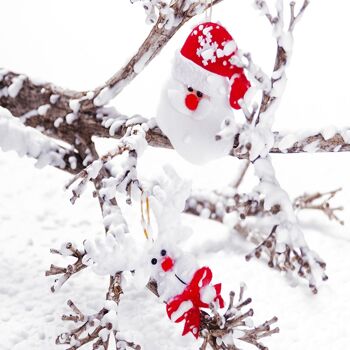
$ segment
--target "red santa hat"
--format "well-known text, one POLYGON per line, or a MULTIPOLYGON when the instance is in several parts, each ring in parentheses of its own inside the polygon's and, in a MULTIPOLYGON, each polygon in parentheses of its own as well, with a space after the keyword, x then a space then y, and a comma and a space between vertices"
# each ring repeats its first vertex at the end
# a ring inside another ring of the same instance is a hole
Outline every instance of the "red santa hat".
POLYGON ((244 74, 243 68, 237 66, 235 58, 237 51, 237 47, 233 38, 225 28, 219 24, 210 22, 206 22, 195 27, 190 34, 181 50, 176 55, 173 73, 174 77, 185 84, 194 88, 210 96, 219 92, 223 94, 228 92, 230 105, 235 109, 240 109, 239 100, 243 98, 250 86, 250 83, 244 74))

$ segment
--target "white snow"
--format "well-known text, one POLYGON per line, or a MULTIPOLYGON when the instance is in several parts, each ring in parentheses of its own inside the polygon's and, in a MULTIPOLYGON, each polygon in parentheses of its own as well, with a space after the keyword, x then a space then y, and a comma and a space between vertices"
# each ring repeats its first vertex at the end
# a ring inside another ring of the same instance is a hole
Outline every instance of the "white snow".
POLYGON ((216 291, 214 287, 212 286, 208 286, 206 287, 205 287, 200 290, 201 300, 202 301, 205 303, 209 304, 213 302, 213 301, 216 296, 216 291))
POLYGON ((54 122, 54 127, 57 128, 61 125, 64 121, 62 117, 57 118, 54 122))
POLYGON ((2 81, 4 77, 8 72, 8 70, 3 68, 0 68, 0 82, 2 81))
POLYGON ((328 127, 323 129, 321 132, 322 135, 325 140, 329 140, 329 139, 333 138, 338 131, 338 129, 334 126, 330 126, 328 127))
POLYGON ((70 166, 72 169, 76 169, 77 167, 77 161, 76 157, 69 157, 68 160, 70 164, 70 166))
POLYGON ((20 75, 18 76, 13 78, 12 83, 8 88, 8 95, 13 98, 15 98, 18 94, 22 88, 24 80, 26 79, 26 77, 22 75, 20 75))
POLYGON ((42 116, 46 115, 47 111, 52 107, 48 104, 44 105, 43 105, 38 108, 38 113, 41 117, 42 116))
POLYGON ((70 113, 65 116, 65 117, 67 124, 71 124, 76 120, 78 119, 78 115, 77 115, 73 113, 70 113))
POLYGON ((5 109, 0 107, 0 148, 4 151, 15 151, 20 157, 27 155, 36 159, 37 161, 36 166, 41 167, 48 164, 65 168, 65 163, 63 159, 64 154, 60 154, 59 149, 52 140, 48 138, 35 129, 24 126, 20 121, 20 120, 14 117, 5 109))
POLYGON ((50 103, 52 104, 56 104, 58 101, 60 97, 60 95, 56 94, 54 94, 50 96, 50 103))
POLYGON ((140 258, 142 258, 142 248, 135 239, 132 234, 126 234, 123 232, 113 235, 109 232, 106 237, 100 237, 95 240, 95 242, 85 241, 84 244, 87 254, 84 260, 85 263, 92 265, 93 271, 99 275, 113 275, 120 271, 131 271, 141 267, 140 264, 140 258))
POLYGON ((126 84, 125 80, 121 80, 112 87, 104 87, 100 92, 95 98, 94 100, 94 104, 99 107, 104 105, 106 104, 121 91, 126 84))
POLYGON ((141 72, 144 68, 147 63, 152 55, 152 50, 148 50, 150 51, 146 51, 146 52, 137 62, 134 66, 134 72, 137 74, 141 73, 141 72))
POLYGON ((74 99, 69 101, 69 107, 72 109, 73 113, 73 114, 77 114, 80 108, 80 100, 79 100, 74 99))
POLYGON ((290 52, 292 50, 293 46, 293 35, 289 32, 285 32, 281 37, 278 42, 281 47, 283 47, 286 52, 290 52))
POLYGON ((315 141, 309 144, 304 147, 304 151, 311 153, 314 153, 317 149, 319 145, 319 141, 315 141))
POLYGON ((283 94, 285 90, 287 82, 287 79, 284 73, 274 84, 271 91, 271 96, 276 97, 281 97, 283 94))
POLYGON ((38 115, 39 113, 37 109, 35 109, 30 111, 29 111, 18 118, 24 123, 27 119, 31 119, 30 118, 38 115))
POLYGON ((295 134, 291 133, 286 135, 279 141, 278 146, 281 150, 285 150, 293 146, 298 140, 297 136, 295 134))

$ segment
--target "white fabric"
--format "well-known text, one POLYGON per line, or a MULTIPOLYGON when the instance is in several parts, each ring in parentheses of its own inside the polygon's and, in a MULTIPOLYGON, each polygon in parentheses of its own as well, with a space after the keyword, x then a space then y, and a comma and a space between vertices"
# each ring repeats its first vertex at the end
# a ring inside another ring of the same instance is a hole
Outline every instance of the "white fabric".
POLYGON ((175 55, 172 74, 175 79, 179 81, 184 83, 184 84, 202 92, 207 95, 226 94, 228 100, 230 90, 229 79, 204 69, 182 55, 180 51, 177 51, 175 55))
POLYGON ((203 164, 228 154, 232 148, 232 140, 228 139, 223 139, 216 141, 215 136, 220 132, 223 121, 227 118, 234 119, 233 111, 228 101, 226 94, 218 94, 207 95, 202 98, 196 111, 190 111, 185 104, 185 98, 188 93, 187 88, 188 84, 198 90, 198 85, 187 80, 187 83, 181 82, 172 77, 167 83, 162 93, 160 103, 157 114, 156 120, 163 133, 167 135, 176 151, 185 159, 194 164, 203 164))

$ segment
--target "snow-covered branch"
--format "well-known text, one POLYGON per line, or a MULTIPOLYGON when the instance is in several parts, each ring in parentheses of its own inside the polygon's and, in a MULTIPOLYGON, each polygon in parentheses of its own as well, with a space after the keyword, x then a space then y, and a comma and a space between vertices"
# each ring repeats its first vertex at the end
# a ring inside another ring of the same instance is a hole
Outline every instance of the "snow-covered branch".
MULTIPOLYGON (((259 221, 264 222, 270 217, 279 213, 281 209, 279 205, 274 205, 268 211, 264 205, 264 199, 258 192, 244 193, 238 192, 236 188, 232 186, 228 186, 222 189, 214 191, 208 191, 201 189, 192 189, 191 195, 186 202, 185 213, 216 221, 222 223, 230 229, 242 235, 246 239, 251 242, 258 245, 265 239, 264 230, 260 230, 259 221)), ((343 207, 334 206, 331 202, 332 200, 340 190, 323 193, 304 194, 294 199, 293 206, 296 212, 308 209, 323 212, 330 220, 334 220, 343 225, 343 221, 335 214, 343 209, 343 207)))
MULTIPOLYGON (((293 32, 296 23, 308 6, 309 1, 305 0, 298 14, 295 14, 295 2, 290 2, 290 21, 288 26, 285 25, 285 12, 283 0, 276 0, 276 16, 272 14, 266 2, 262 0, 256 0, 255 5, 267 18, 272 26, 277 45, 277 50, 272 74, 270 78, 270 83, 266 83, 266 74, 256 73, 260 71, 254 63, 250 55, 246 55, 248 62, 246 68, 252 77, 258 91, 262 92, 262 98, 260 102, 253 101, 250 109, 244 100, 241 104, 247 120, 235 138, 236 147, 233 153, 247 156, 254 165, 256 175, 261 183, 253 190, 260 195, 263 200, 263 210, 274 214, 264 224, 268 231, 265 238, 251 254, 247 255, 247 261, 255 255, 258 259, 266 253, 269 266, 288 273, 296 271, 299 276, 306 278, 313 293, 317 293, 317 283, 319 279, 326 280, 327 276, 324 272, 326 265, 317 255, 309 249, 298 223, 291 200, 286 192, 280 186, 276 178, 269 154, 274 147, 276 135, 271 131, 277 108, 282 98, 287 79, 286 74, 286 69, 291 57, 293 46, 293 32)), ((294 147, 298 140, 289 137, 281 140, 277 145, 283 147, 287 153, 289 147, 294 147)), ((314 141, 309 146, 309 150, 318 149, 319 143, 314 141)), ((303 151, 307 150, 306 146, 303 151)))
POLYGON ((293 207, 298 210, 315 210, 323 212, 327 216, 329 220, 334 220, 343 226, 345 222, 338 217, 337 212, 343 211, 345 209, 341 206, 332 206, 331 201, 342 189, 340 188, 335 190, 324 193, 304 194, 296 198, 293 203, 293 207))
MULTIPOLYGON (((68 117, 68 122, 66 117, 74 113, 71 108, 75 104, 71 101, 79 100, 83 93, 67 91, 48 83, 35 82, 27 77, 23 81, 17 96, 12 97, 7 94, 0 94, 0 105, 9 110, 15 117, 19 117, 26 125, 36 128, 46 135, 69 143, 72 147, 77 148, 82 140, 89 139, 93 136, 119 138, 123 137, 130 125, 146 122, 138 116, 129 118, 119 113, 114 108, 95 108, 95 110, 83 111, 79 109, 76 113, 77 119, 72 120, 68 117)), ((274 144, 269 153, 336 152, 350 152, 350 128, 337 129, 333 127, 318 131, 305 131, 299 130, 293 133, 274 132, 274 144)), ((146 133, 146 140, 152 147, 173 148, 170 142, 152 120, 146 133)), ((3 71, 2 82, 0 78, 0 89, 7 89, 19 75, 11 72, 3 71)), ((242 144, 232 148, 231 155, 240 158, 248 158, 247 150, 242 151, 242 144)), ((76 171, 83 170, 82 162, 77 159, 76 171)))
POLYGON ((154 25, 148 36, 138 50, 138 52, 115 74, 103 85, 95 90, 92 97, 82 102, 82 110, 88 110, 95 106, 100 107, 105 105, 113 99, 144 69, 165 46, 182 26, 193 17, 202 13, 210 6, 212 6, 224 0, 215 0, 211 3, 198 0, 155 1, 142 0, 147 16, 147 22, 154 25))
POLYGON ((276 0, 276 15, 274 16, 270 10, 265 0, 255 0, 255 6, 268 20, 272 26, 273 31, 273 35, 276 39, 277 47, 276 55, 273 70, 271 77, 271 83, 268 88, 263 90, 263 94, 256 122, 257 125, 260 122, 266 123, 272 125, 274 115, 284 91, 287 82, 286 69, 289 63, 291 57, 293 46, 293 32, 298 21, 301 18, 309 4, 309 0, 303 0, 303 4, 298 14, 295 14, 296 1, 290 1, 290 20, 286 29, 285 18, 284 0, 276 0))
POLYGON ((319 256, 308 247, 301 230, 291 201, 288 195, 280 186, 275 175, 271 161, 268 157, 258 159, 254 164, 256 175, 261 181, 255 190, 263 196, 264 200, 264 209, 268 211, 272 208, 278 207, 279 211, 271 217, 270 223, 267 223, 271 230, 268 236, 252 253, 247 256, 248 261, 255 255, 258 259, 266 252, 269 266, 285 272, 296 272, 301 277, 306 278, 313 293, 317 293, 317 284, 320 279, 327 280, 328 278, 325 272, 326 265, 319 256))
POLYGON ((60 277, 55 279, 54 283, 51 288, 51 291, 54 293, 58 291, 62 286, 66 282, 67 282, 70 277, 75 274, 87 267, 88 266, 83 263, 83 259, 86 254, 86 252, 75 247, 73 243, 67 242, 62 245, 60 249, 51 249, 51 254, 57 254, 62 256, 75 258, 77 260, 72 264, 70 264, 66 267, 62 267, 51 265, 49 270, 46 272, 45 276, 54 276, 61 275, 60 277))
POLYGON ((65 344, 71 346, 66 350, 76 350, 81 348, 88 344, 92 344, 92 349, 101 349, 108 350, 111 339, 114 339, 116 349, 125 350, 130 349, 141 350, 140 346, 123 338, 119 331, 118 318, 118 306, 122 292, 121 285, 121 273, 111 276, 110 284, 104 307, 98 313, 91 315, 86 315, 82 313, 74 303, 70 299, 67 303, 73 314, 63 315, 61 320, 73 322, 80 325, 78 327, 61 334, 56 339, 56 344, 61 345, 65 344))
POLYGON ((81 101, 85 98, 84 92, 72 91, 55 86, 51 84, 11 72, 5 69, 0 69, 0 105, 10 111, 12 115, 20 119, 25 125, 40 129, 46 135, 63 141, 73 146, 77 146, 81 140, 89 141, 93 135, 99 136, 98 131, 94 131, 94 125, 89 125, 89 120, 99 118, 97 107, 86 112, 81 111, 80 106, 81 101), (16 93, 9 93, 9 91, 14 84, 17 84, 16 93), (16 83, 21 76, 21 84, 16 83), (78 124, 83 120, 83 125, 78 124))
MULTIPOLYGON (((228 306, 224 312, 220 312, 214 303, 210 305, 210 313, 203 310, 200 313, 200 336, 203 340, 202 344, 199 349, 204 350, 210 348, 214 350, 238 350, 237 342, 248 344, 258 349, 269 350, 262 344, 261 339, 271 336, 275 334, 279 333, 279 328, 274 326, 278 319, 276 316, 271 319, 258 326, 254 326, 253 316, 255 311, 251 308, 246 311, 242 310, 252 302, 251 298, 244 299, 244 294, 247 287, 242 283, 240 289, 237 300, 235 303, 236 292, 230 291, 228 306)), ((147 288, 158 297, 157 283, 154 281, 150 281, 147 288)))
POLYGON ((332 126, 319 131, 303 131, 301 130, 294 133, 274 133, 275 137, 275 142, 273 147, 270 152, 273 153, 300 153, 307 152, 305 153, 334 152, 350 152, 350 129, 348 128, 339 129, 333 126, 332 126))
POLYGON ((1 107, 0 108, 0 149, 3 151, 14 151, 21 157, 26 156, 37 159, 36 166, 40 168, 49 165, 59 168, 74 174, 82 167, 82 160, 80 156, 76 151, 57 144, 50 138, 42 134, 37 130, 23 125, 18 119, 13 117, 9 111, 1 107))
MULTIPOLYGON (((225 312, 221 314, 219 309, 225 305, 220 293, 222 284, 210 285, 212 273, 208 267, 198 268, 194 257, 182 252, 177 245, 182 236, 178 233, 186 234, 189 229, 183 225, 181 214, 189 189, 189 184, 184 182, 171 167, 165 167, 165 176, 144 184, 145 192, 149 196, 152 210, 157 223, 158 237, 155 242, 151 231, 148 237, 154 243, 145 245, 146 251, 138 251, 138 244, 133 239, 134 233, 128 233, 126 220, 116 204, 116 192, 109 196, 100 195, 104 184, 113 173, 110 166, 109 171, 94 179, 102 184, 97 193, 102 203, 102 212, 104 216, 104 223, 107 234, 105 241, 100 239, 96 243, 84 241, 84 249, 78 250, 70 244, 64 244, 58 253, 62 255, 73 256, 78 260, 66 269, 52 266, 48 274, 64 274, 54 283, 61 285, 73 274, 90 266, 97 274, 110 275, 110 284, 105 307, 95 315, 85 316, 70 300, 68 304, 75 314, 63 316, 63 320, 79 323, 79 327, 62 334, 57 338, 56 343, 70 345, 69 350, 75 350, 87 344, 92 344, 93 348, 99 346, 107 350, 110 343, 110 339, 114 337, 116 344, 123 343, 122 349, 140 349, 139 345, 123 339, 119 333, 118 318, 118 306, 122 292, 121 281, 122 271, 131 271, 135 274, 146 275, 143 279, 147 282, 147 274, 151 278, 147 287, 166 303, 166 308, 169 318, 176 322, 186 318, 184 332, 190 332, 197 337, 203 338, 202 350, 208 347, 219 350, 234 347, 237 341, 248 343, 259 349, 263 348, 261 339, 277 333, 280 329, 270 327, 277 321, 276 317, 255 328, 252 321, 253 310, 243 311, 242 309, 251 303, 251 298, 243 299, 244 286, 241 287, 238 302, 234 304, 234 293, 230 293, 230 301, 225 312), (145 254, 149 257, 148 265, 152 267, 150 273, 143 258, 145 254), (191 307, 191 314, 199 317, 188 317, 185 307, 191 307), (116 216, 111 209, 112 203, 118 209, 116 216), (198 297, 202 299, 201 304, 195 304, 198 297), (154 258, 157 254, 160 250, 160 257, 154 258), (203 307, 209 310, 204 312, 203 307)), ((118 152, 101 158, 107 163, 113 159, 120 158, 122 154, 118 152)), ((126 187, 121 192, 124 196, 127 192, 126 187)), ((95 167, 93 162, 89 168, 95 167)), ((84 172, 91 175, 91 171, 84 172)))

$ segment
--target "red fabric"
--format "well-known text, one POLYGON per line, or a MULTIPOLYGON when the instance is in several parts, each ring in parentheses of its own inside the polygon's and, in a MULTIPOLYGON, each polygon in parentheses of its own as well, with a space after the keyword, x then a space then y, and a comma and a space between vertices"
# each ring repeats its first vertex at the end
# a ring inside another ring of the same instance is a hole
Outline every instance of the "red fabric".
POLYGON ((164 258, 161 264, 163 270, 166 272, 172 269, 172 268, 174 264, 173 260, 169 257, 168 256, 164 258))
POLYGON ((185 99, 185 104, 188 109, 192 111, 195 111, 197 108, 199 104, 199 100, 197 96, 193 94, 188 94, 185 99))
POLYGON ((235 67, 235 73, 237 76, 234 80, 233 84, 231 88, 230 97, 230 104, 234 109, 238 110, 241 108, 238 103, 238 101, 244 97, 247 91, 250 87, 251 85, 250 83, 244 74, 243 68, 235 67))
POLYGON ((234 65, 229 62, 232 57, 236 54, 237 48, 230 54, 219 57, 216 50, 215 53, 215 62, 212 62, 209 58, 206 62, 199 52, 202 47, 200 43, 200 37, 205 38, 210 45, 217 45, 216 48, 223 50, 225 44, 234 40, 228 31, 222 26, 216 23, 210 22, 206 22, 195 27, 190 34, 181 50, 182 55, 197 65, 206 70, 215 74, 231 79, 234 74, 238 75, 231 87, 230 98, 230 105, 235 109, 241 109, 237 102, 242 98, 243 98, 250 86, 249 80, 245 77, 243 69, 234 65), (202 32, 211 27, 209 36, 207 36, 202 32))
MULTIPOLYGON (((202 302, 200 298, 200 290, 205 287, 209 286, 212 279, 212 272, 209 267, 204 267, 198 270, 197 270, 192 279, 183 292, 183 293, 176 296, 169 302, 167 304, 166 308, 168 316, 170 320, 174 312, 177 312, 183 302, 188 301, 192 301, 193 307, 181 315, 175 320, 176 324, 185 320, 184 329, 182 335, 185 335, 190 332, 197 338, 198 338, 200 330, 200 308, 209 308, 209 304, 202 302)), ((221 292, 221 284, 217 284, 213 286, 216 291, 216 297, 214 298, 214 302, 218 302, 220 308, 224 308, 224 301, 220 294, 221 292)))

